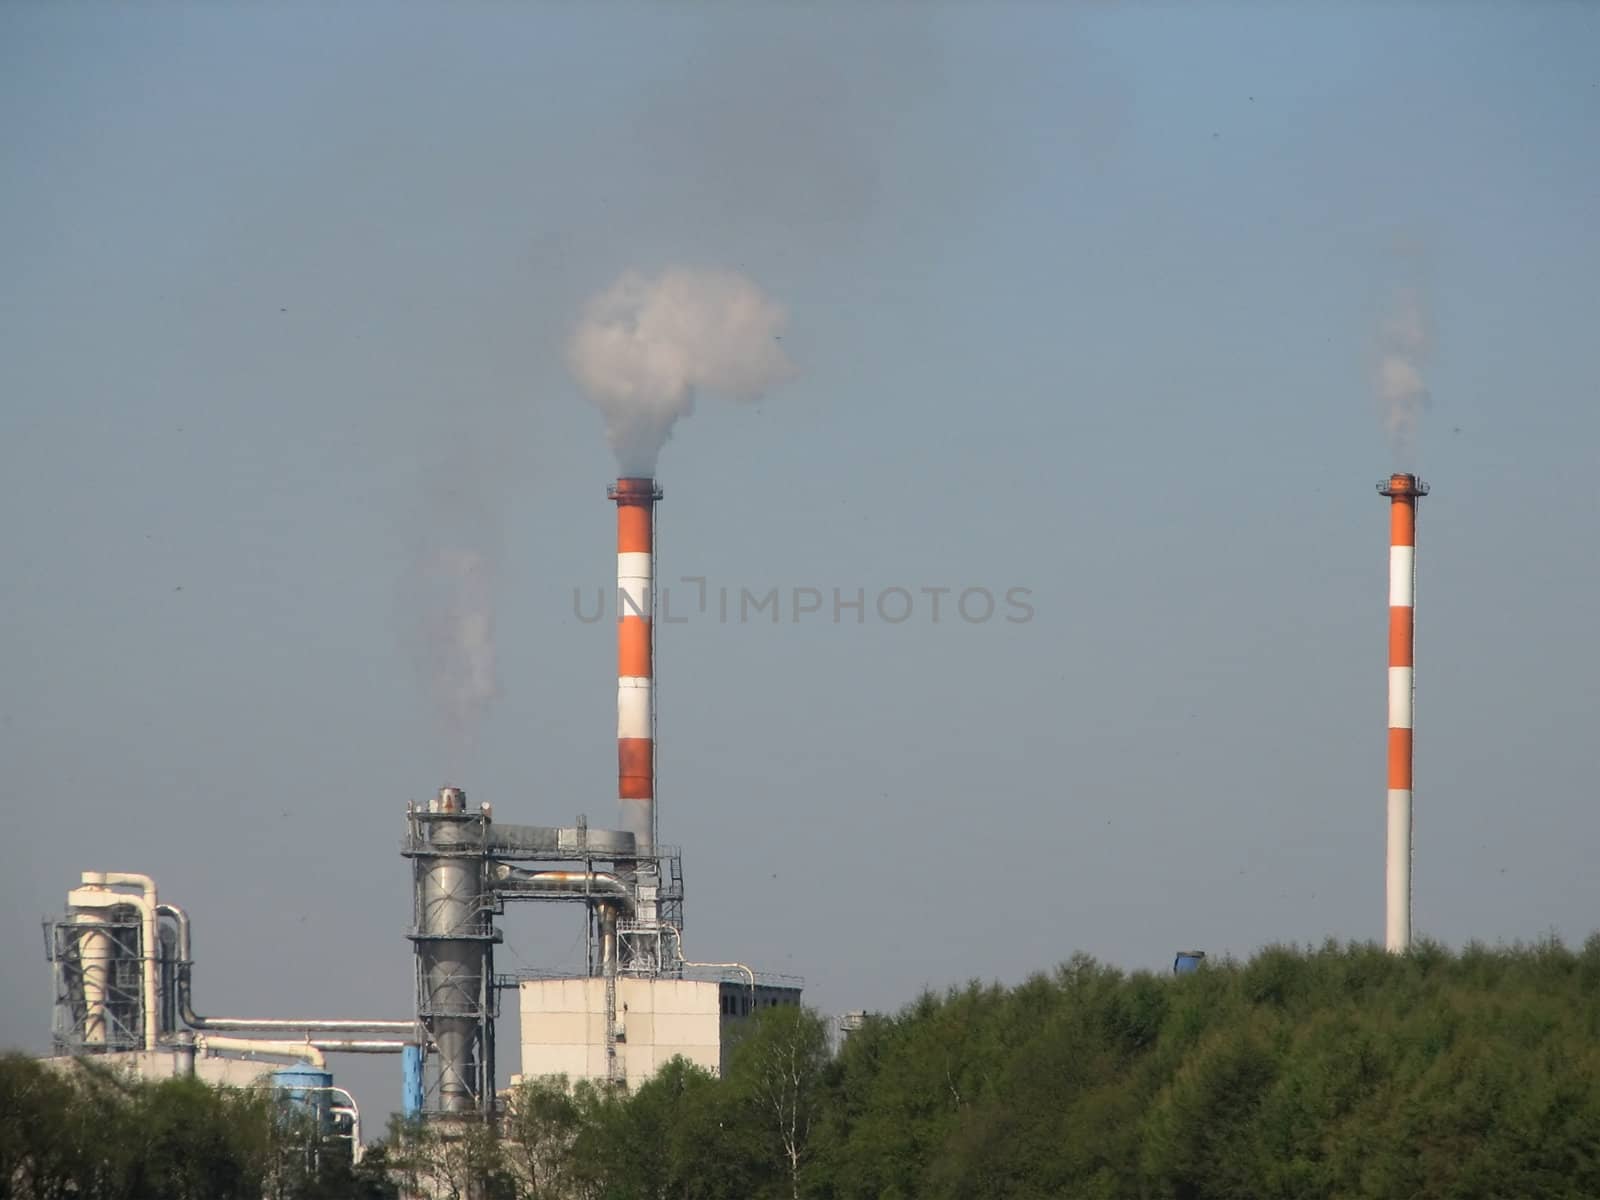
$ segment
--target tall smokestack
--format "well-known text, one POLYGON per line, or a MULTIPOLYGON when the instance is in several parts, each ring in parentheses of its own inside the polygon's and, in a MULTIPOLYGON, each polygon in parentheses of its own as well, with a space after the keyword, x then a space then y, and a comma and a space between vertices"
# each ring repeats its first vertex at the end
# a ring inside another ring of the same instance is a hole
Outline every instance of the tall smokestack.
POLYGON ((654 563, 653 508, 663 493, 651 477, 620 477, 607 493, 617 506, 618 728, 619 804, 622 830, 633 833, 639 850, 648 852, 654 848, 654 761, 653 644, 652 614, 654 563))
POLYGON ((1411 947, 1411 880, 1413 817, 1413 757, 1415 525, 1417 501, 1429 491, 1428 485, 1412 474, 1396 473, 1378 485, 1378 491, 1391 499, 1391 525, 1389 610, 1386 901, 1385 943, 1389 952, 1404 953, 1411 947))

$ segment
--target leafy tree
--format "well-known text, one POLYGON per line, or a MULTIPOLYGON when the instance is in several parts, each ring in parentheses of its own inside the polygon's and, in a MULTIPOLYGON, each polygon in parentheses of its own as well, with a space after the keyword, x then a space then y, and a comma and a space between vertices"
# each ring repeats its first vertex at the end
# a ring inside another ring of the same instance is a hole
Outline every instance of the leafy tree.
POLYGON ((515 1177, 519 1200, 561 1200, 571 1194, 575 1182, 574 1149, 583 1114, 564 1077, 524 1080, 509 1096, 506 1116, 502 1127, 506 1155, 515 1177))
POLYGON ((382 1196, 393 1193, 381 1180, 352 1171, 342 1146, 318 1146, 316 1132, 280 1109, 268 1091, 213 1088, 191 1078, 142 1083, 117 1074, 88 1058, 65 1068, 13 1055, 0 1058, 0 1195, 27 1200, 94 1197, 98 1200, 144 1200, 148 1197, 230 1200, 312 1200, 325 1196, 382 1196))
POLYGON ((783 1190, 794 1200, 800 1197, 802 1177, 812 1160, 813 1131, 819 1121, 823 1097, 823 1080, 829 1057, 826 1025, 816 1013, 796 1006, 777 1006, 761 1010, 750 1033, 734 1048, 728 1083, 736 1099, 748 1108, 752 1122, 773 1149, 784 1183, 783 1190))
POLYGON ((429 1196, 433 1200, 515 1200, 518 1187, 494 1127, 471 1116, 457 1119, 429 1121, 393 1121, 383 1148, 384 1158, 404 1194, 429 1196))
POLYGON ((700 1165, 681 1147, 683 1120, 694 1108, 700 1095, 716 1085, 710 1074, 684 1059, 674 1058, 631 1095, 617 1088, 589 1086, 576 1092, 584 1123, 574 1144, 576 1179, 587 1195, 608 1200, 667 1200, 691 1194, 700 1165))

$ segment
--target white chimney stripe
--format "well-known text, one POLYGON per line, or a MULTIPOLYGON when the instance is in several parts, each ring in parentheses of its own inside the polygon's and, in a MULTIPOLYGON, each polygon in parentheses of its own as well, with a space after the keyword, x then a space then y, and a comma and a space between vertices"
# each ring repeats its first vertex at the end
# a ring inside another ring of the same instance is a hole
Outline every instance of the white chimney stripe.
POLYGON ((618 552, 617 559, 618 597, 618 618, 631 616, 649 619, 651 615, 652 585, 652 567, 651 554, 644 552, 618 552))
POLYGON ((617 611, 618 618, 635 617, 651 620, 651 589, 647 580, 643 581, 634 578, 626 579, 618 578, 617 611))
POLYGON ((1414 606, 1414 547, 1393 545, 1390 548, 1390 606, 1414 606))
POLYGON ((1413 720, 1413 667, 1391 666, 1388 670, 1388 699, 1389 729, 1411 729, 1413 720))
POLYGON ((1389 789, 1387 806, 1387 841, 1390 848, 1386 865, 1386 948, 1394 953, 1409 949, 1411 934, 1410 922, 1411 870, 1412 791, 1406 789, 1389 789))
POLYGON ((649 680, 635 677, 619 677, 618 698, 618 716, 617 737, 622 738, 651 738, 651 689, 649 680))
POLYGON ((617 557, 617 571, 619 579, 632 578, 648 581, 652 574, 651 554, 643 552, 618 552, 617 557))

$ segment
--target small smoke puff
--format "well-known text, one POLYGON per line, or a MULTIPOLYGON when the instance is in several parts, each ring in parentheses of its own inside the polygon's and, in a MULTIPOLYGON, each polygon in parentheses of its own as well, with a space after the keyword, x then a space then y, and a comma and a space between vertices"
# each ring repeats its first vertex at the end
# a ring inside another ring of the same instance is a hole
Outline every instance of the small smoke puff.
POLYGON ((488 560, 478 551, 452 548, 436 552, 427 565, 433 597, 433 612, 429 624, 431 690, 457 739, 470 742, 479 717, 498 693, 495 668, 492 573, 488 560))
POLYGON ((1422 414, 1429 404, 1429 390, 1422 370, 1432 347, 1425 308, 1417 292, 1406 290, 1398 296, 1382 328, 1376 375, 1376 386, 1384 411, 1385 426, 1398 458, 1407 459, 1415 454, 1415 442, 1422 414))
POLYGON ((1380 394, 1387 403, 1396 406, 1403 406, 1426 393, 1426 386, 1420 369, 1412 362, 1394 355, 1386 355, 1380 364, 1379 373, 1380 394))
POLYGON ((752 402, 793 376, 794 368, 778 341, 787 321, 786 310, 746 278, 734 272, 672 268, 652 278, 631 271, 591 300, 568 346, 568 359, 573 375, 605 417, 608 439, 625 474, 652 474, 659 453, 677 420, 692 413, 697 393, 705 392, 736 402, 752 402))

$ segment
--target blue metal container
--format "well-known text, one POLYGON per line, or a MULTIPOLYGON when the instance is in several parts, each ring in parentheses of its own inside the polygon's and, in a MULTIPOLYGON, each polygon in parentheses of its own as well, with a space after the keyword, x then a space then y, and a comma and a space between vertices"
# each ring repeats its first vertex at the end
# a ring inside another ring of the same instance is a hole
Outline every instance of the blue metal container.
POLYGON ((1198 970, 1204 962, 1206 956, 1204 951, 1180 951, 1176 955, 1172 972, 1176 975, 1192 973, 1198 970))
POLYGON ((405 1119, 410 1120, 420 1117, 422 1111, 424 1091, 423 1082, 423 1058, 421 1045, 407 1044, 402 1052, 403 1082, 402 1113, 405 1119))
POLYGON ((290 1106, 309 1115, 319 1132, 330 1130, 332 1123, 332 1094, 326 1089, 331 1088, 333 1077, 330 1072, 309 1065, 278 1069, 272 1076, 273 1085, 290 1106))

